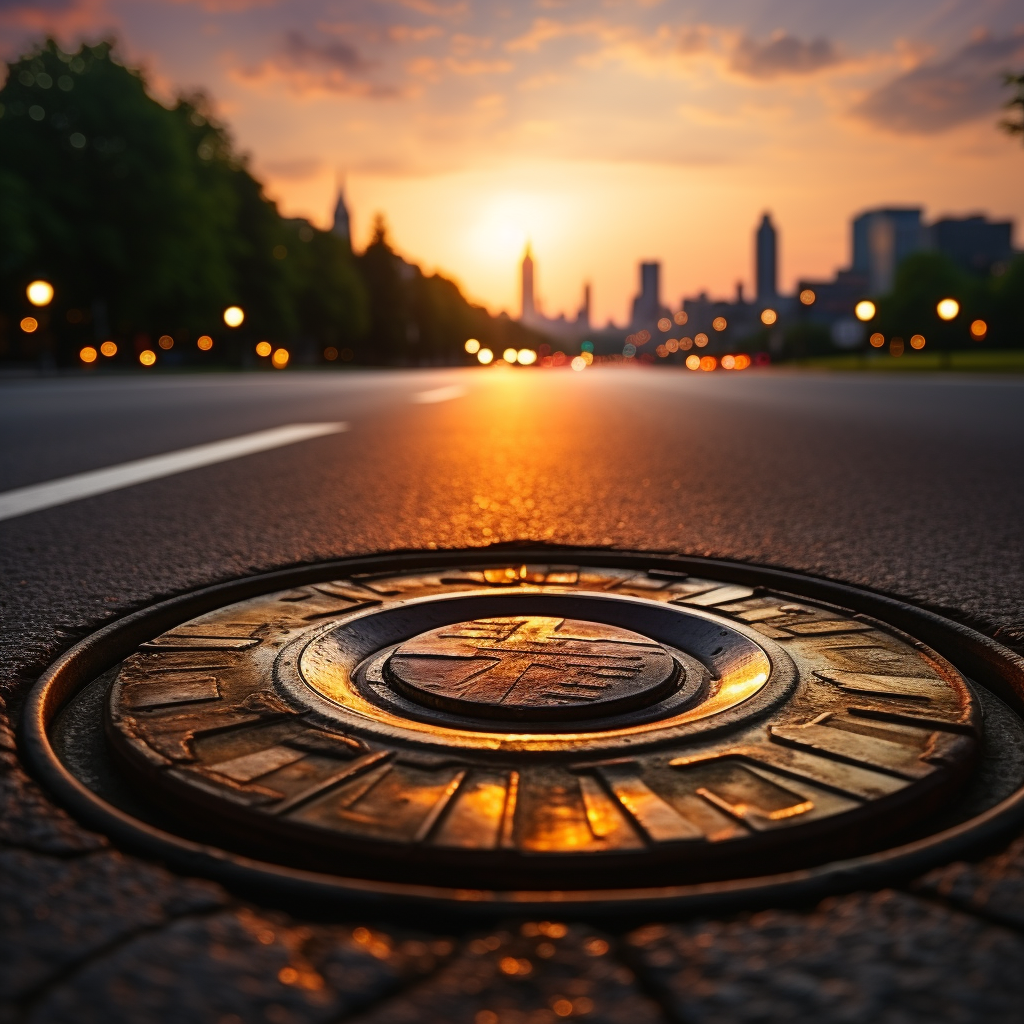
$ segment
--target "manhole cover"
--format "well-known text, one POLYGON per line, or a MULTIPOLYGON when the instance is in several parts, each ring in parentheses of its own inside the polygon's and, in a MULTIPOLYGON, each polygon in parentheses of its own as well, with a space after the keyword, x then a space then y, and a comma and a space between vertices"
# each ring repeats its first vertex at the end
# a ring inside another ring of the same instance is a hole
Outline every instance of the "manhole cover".
POLYGON ((825 887, 941 857, 1018 813, 1024 731, 1016 714, 978 680, 983 674, 1009 697, 1021 674, 1013 655, 978 635, 896 602, 784 573, 688 560, 587 553, 526 552, 503 562, 487 551, 314 567, 212 589, 135 616, 69 653, 43 680, 29 714, 30 750, 39 769, 99 826, 193 867, 320 891, 527 904, 560 899, 611 906, 647 898, 703 901, 755 891, 825 887))

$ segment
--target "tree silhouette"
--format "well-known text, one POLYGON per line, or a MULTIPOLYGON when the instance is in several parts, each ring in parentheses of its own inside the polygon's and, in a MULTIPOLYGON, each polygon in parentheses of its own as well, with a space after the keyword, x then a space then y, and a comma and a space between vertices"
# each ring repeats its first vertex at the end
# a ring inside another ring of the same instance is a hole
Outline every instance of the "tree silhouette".
POLYGON ((1015 112, 1015 116, 1007 118, 1000 122, 1002 128, 1010 134, 1024 136, 1024 74, 1019 75, 1007 75, 1005 79, 1007 85, 1016 88, 1016 95, 1005 104, 1006 108, 1015 112))

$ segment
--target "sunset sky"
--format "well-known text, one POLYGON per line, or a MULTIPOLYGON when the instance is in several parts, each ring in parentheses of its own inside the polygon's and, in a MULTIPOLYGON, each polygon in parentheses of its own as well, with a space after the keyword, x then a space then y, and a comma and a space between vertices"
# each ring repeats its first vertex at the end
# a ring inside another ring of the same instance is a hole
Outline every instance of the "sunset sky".
POLYGON ((1017 219, 1016 245, 1024 246, 1024 146, 997 130, 1005 70, 1024 71, 1024 4, 1019 0, 692 0, 487 2, 468 0, 0 0, 0 40, 9 58, 49 31, 66 47, 114 35, 127 62, 145 67, 155 94, 166 100, 183 90, 205 89, 283 212, 328 225, 339 175, 345 175, 357 246, 365 243, 375 211, 386 215, 396 247, 408 258, 454 277, 472 299, 518 314, 517 264, 528 238, 537 262, 538 291, 545 313, 575 312, 584 280, 593 282, 595 319, 623 321, 637 285, 637 261, 661 259, 665 302, 704 290, 732 296, 738 279, 751 289, 753 230, 764 209, 772 211, 781 235, 781 284, 788 290, 799 276, 827 276, 849 260, 849 217, 878 204, 921 204, 929 217, 980 211, 1017 219))

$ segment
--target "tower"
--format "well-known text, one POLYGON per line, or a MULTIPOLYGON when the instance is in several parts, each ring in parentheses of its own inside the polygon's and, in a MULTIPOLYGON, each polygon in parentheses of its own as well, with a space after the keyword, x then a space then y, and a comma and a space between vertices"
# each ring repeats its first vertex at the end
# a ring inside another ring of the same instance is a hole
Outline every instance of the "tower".
POLYGON ((777 295, 777 235, 768 212, 765 212, 756 233, 756 296, 759 302, 773 300, 777 295))
POLYGON ((521 318, 527 320, 535 314, 534 287, 534 264, 528 243, 521 265, 521 318))
POLYGON ((331 232, 351 246, 350 216, 345 201, 343 185, 339 185, 338 194, 331 232))
POLYGON ((577 315, 577 324, 586 329, 589 329, 590 325, 591 291, 591 286, 588 281, 584 286, 583 301, 577 315))
POLYGON ((640 294, 634 299, 632 325, 636 327, 650 324, 657 320, 661 314, 660 287, 660 262, 642 262, 640 266, 640 294))

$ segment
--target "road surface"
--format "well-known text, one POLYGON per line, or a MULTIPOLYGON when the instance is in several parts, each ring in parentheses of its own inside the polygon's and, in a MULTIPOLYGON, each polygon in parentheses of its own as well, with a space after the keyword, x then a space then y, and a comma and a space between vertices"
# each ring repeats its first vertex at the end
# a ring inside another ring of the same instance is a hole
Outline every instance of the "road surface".
MULTIPOLYGON (((14 724, 27 687, 60 651, 104 622, 168 596, 241 575, 351 554, 527 541, 697 554, 790 568, 877 589, 943 612, 1012 643, 1024 640, 1024 378, 603 369, 583 371, 458 370, 0 381, 0 567, 2 694, 14 724), (303 440, 278 428, 318 424, 303 440)), ((566 1015, 596 1021, 1018 1021, 1024 981, 1024 841, 971 866, 953 866, 885 893, 843 895, 816 907, 611 930, 575 923, 502 922, 469 930, 440 920, 434 930, 270 910, 113 850, 58 811, 23 773, 11 740, 0 792, 0 932, 11 945, 0 957, 0 989, 10 1001, 0 1020, 283 1022, 362 1020, 540 1024, 566 1015)))

